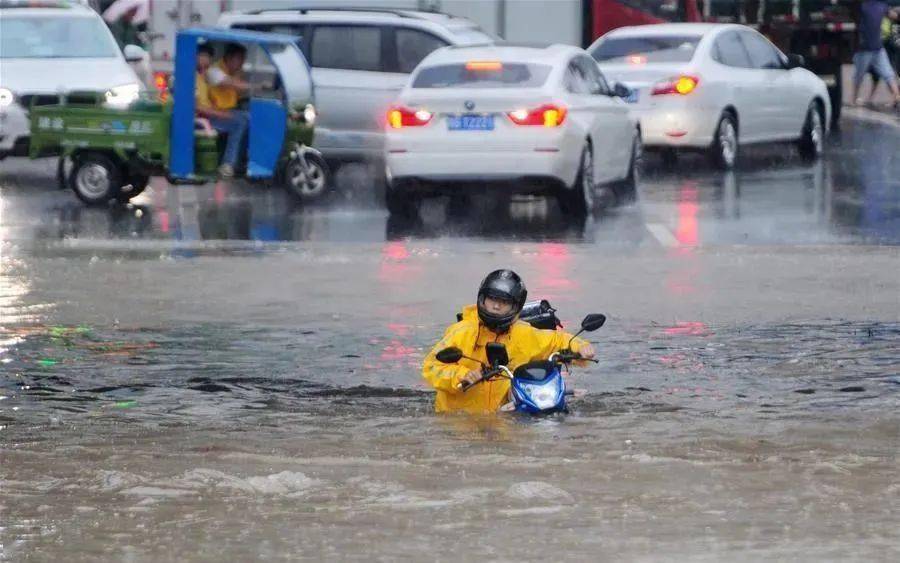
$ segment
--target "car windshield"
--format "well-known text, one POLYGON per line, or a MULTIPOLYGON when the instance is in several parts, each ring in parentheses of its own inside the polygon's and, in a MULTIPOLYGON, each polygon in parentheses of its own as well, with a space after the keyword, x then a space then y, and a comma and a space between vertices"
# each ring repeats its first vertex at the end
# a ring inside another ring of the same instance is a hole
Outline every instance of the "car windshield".
POLYGON ((700 36, 646 36, 638 37, 609 38, 598 45, 591 53, 595 60, 599 62, 631 62, 636 64, 653 63, 686 62, 690 61, 701 38, 700 36))
POLYGON ((468 63, 441 65, 422 69, 416 77, 412 85, 413 88, 539 88, 545 83, 552 69, 549 65, 526 63, 504 63, 489 61, 476 61, 468 63))
POLYGON ((110 58, 118 56, 118 48, 102 20, 97 17, 71 17, 61 16, 11 17, 4 15, 0 20, 0 58, 110 58))

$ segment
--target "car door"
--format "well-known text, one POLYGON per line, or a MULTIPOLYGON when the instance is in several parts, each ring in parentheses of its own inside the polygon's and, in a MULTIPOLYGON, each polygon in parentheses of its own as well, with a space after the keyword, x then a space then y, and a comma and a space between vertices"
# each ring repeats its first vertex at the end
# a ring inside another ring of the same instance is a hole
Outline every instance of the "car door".
POLYGON ((764 121, 766 114, 764 99, 767 91, 760 71, 754 69, 748 53, 736 30, 729 30, 720 34, 715 40, 712 52, 712 59, 720 65, 720 71, 715 77, 710 77, 710 81, 718 82, 724 92, 730 91, 731 96, 723 96, 723 103, 733 103, 738 114, 739 138, 741 142, 751 142, 759 140, 766 132, 764 121))
POLYGON ((316 144, 328 157, 355 158, 381 155, 383 142, 382 115, 398 85, 388 74, 385 55, 390 37, 390 30, 384 26, 332 24, 312 24, 309 30, 308 49, 319 114, 316 131, 316 144))
POLYGON ((804 96, 793 73, 785 68, 783 56, 770 42, 758 33, 749 30, 741 33, 741 38, 745 45, 754 67, 763 73, 766 90, 766 132, 769 137, 775 139, 795 138, 799 135, 805 118, 808 101, 804 96))
POLYGON ((628 175, 632 148, 632 141, 634 133, 634 124, 630 117, 629 109, 626 103, 615 95, 594 60, 587 56, 581 56, 576 59, 576 64, 583 69, 593 107, 597 113, 595 138, 600 135, 610 138, 609 155, 610 159, 608 163, 610 179, 615 180, 624 178, 628 175))

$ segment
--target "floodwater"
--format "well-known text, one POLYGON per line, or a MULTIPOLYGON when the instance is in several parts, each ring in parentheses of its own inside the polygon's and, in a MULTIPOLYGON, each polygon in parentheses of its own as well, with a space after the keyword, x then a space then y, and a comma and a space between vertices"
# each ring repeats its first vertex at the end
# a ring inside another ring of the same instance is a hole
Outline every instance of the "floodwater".
POLYGON ((419 221, 396 225, 367 203, 351 201, 308 209, 288 209, 280 196, 235 186, 154 189, 132 208, 83 210, 33 170, 0 186, 0 557, 7 561, 432 560, 804 560, 894 561, 900 557, 900 470, 900 302, 897 152, 878 152, 866 129, 847 127, 830 160, 811 168, 767 155, 765 171, 728 174, 651 171, 636 203, 610 209, 575 228, 539 203, 516 202, 498 223, 446 217, 438 206, 425 209, 419 221), (550 298, 569 327, 588 311, 608 314, 608 325, 591 335, 602 363, 570 374, 576 393, 570 415, 541 419, 435 416, 417 366, 459 307, 471 301, 481 275, 500 265, 521 271, 534 298, 550 298))

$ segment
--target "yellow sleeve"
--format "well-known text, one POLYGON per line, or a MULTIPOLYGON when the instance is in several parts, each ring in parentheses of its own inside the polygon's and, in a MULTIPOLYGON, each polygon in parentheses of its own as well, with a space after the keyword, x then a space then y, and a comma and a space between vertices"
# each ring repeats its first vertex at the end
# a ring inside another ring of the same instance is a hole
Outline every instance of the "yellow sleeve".
POLYGON ((432 349, 423 361, 422 376, 434 389, 452 393, 460 392, 457 386, 461 379, 472 368, 466 367, 463 363, 453 364, 445 364, 437 360, 435 356, 440 350, 450 347, 455 347, 465 350, 469 349, 471 343, 466 342, 468 332, 462 323, 456 323, 447 329, 443 337, 432 349))
MULTIPOLYGON (((534 359, 549 359, 550 355, 561 350, 565 349, 573 335, 564 331, 554 330, 546 330, 534 329, 537 350, 534 359)), ((572 342, 571 348, 575 352, 579 352, 587 343, 586 341, 577 337, 572 342)))

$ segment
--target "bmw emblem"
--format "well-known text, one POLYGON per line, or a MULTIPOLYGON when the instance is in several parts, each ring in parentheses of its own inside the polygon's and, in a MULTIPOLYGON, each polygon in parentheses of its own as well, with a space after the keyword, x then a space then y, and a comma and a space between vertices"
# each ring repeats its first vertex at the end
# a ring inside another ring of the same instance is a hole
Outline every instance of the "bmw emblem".
POLYGON ((468 111, 474 110, 475 106, 474 102, 470 100, 464 102, 464 105, 465 109, 470 110, 468 111))

